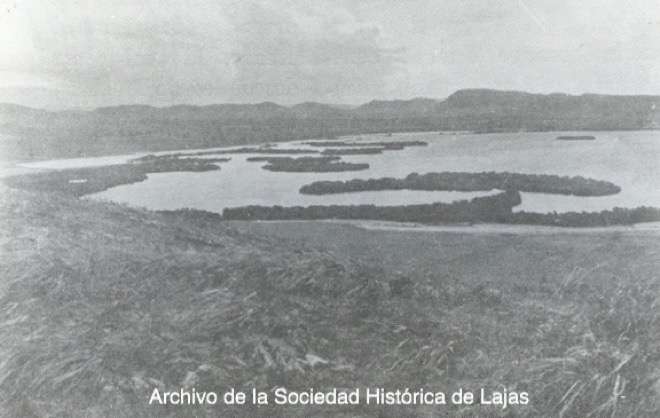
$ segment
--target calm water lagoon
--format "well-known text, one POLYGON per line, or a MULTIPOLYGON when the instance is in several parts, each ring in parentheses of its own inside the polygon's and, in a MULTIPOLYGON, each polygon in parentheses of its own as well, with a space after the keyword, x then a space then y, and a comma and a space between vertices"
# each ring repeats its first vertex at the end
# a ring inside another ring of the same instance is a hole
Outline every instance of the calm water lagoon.
MULTIPOLYGON (((92 195, 87 198, 108 200, 159 210, 166 209, 193 208, 222 213, 223 208, 250 205, 302 205, 357 204, 396 205, 453 201, 491 194, 498 191, 481 192, 377 191, 315 196, 298 194, 301 185, 321 180, 347 180, 355 178, 403 177, 413 172, 421 173, 448 171, 480 172, 485 171, 504 171, 535 174, 578 175, 612 182, 623 188, 620 194, 601 197, 584 197, 530 193, 522 193, 522 204, 515 209, 535 212, 598 211, 615 207, 660 206, 660 191, 657 186, 660 173, 660 131, 629 131, 623 132, 579 132, 596 136, 596 141, 558 141, 556 137, 567 132, 480 134, 414 133, 386 135, 362 135, 343 137, 343 141, 394 141, 415 140, 429 142, 428 147, 409 147, 400 151, 386 151, 382 154, 343 156, 342 161, 369 163, 369 170, 337 173, 286 173, 263 170, 264 162, 246 162, 253 154, 207 155, 203 157, 231 157, 231 162, 221 163, 221 170, 201 173, 180 172, 150 174, 146 181, 117 187, 92 195)), ((130 156, 84 159, 31 163, 31 168, 61 168, 125 162, 130 156)), ((277 148, 324 148, 304 146, 301 141, 276 144, 277 148)))

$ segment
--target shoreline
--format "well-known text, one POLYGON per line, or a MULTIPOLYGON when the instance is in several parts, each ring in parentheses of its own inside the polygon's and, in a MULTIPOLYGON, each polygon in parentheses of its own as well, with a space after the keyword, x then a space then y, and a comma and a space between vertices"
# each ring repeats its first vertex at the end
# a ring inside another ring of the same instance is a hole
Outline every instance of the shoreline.
POLYGON ((489 223, 466 225, 459 224, 445 225, 431 225, 416 223, 409 223, 385 221, 363 220, 323 219, 325 220, 267 220, 245 221, 224 221, 231 223, 270 223, 275 224, 310 223, 342 224, 366 230, 395 231, 410 232, 433 233, 482 234, 546 235, 569 234, 629 233, 636 234, 640 232, 660 234, 660 222, 640 223, 626 226, 616 225, 601 227, 571 227, 536 225, 514 225, 489 223))
POLYGON ((343 135, 338 135, 332 139, 320 137, 313 137, 302 139, 298 139, 283 141, 261 142, 236 145, 228 145, 203 148, 185 148, 154 150, 141 150, 130 153, 110 154, 106 154, 71 157, 34 159, 30 160, 19 160, 3 159, 0 154, 0 166, 5 165, 17 167, 23 167, 28 164, 37 164, 42 163, 86 159, 116 158, 129 157, 139 157, 148 154, 153 154, 157 155, 165 153, 188 152, 219 150, 230 148, 235 148, 257 146, 262 146, 266 144, 278 144, 291 143, 302 144, 305 142, 328 141, 339 141, 343 139, 350 138, 360 139, 360 137, 375 136, 381 136, 391 134, 392 137, 402 135, 421 135, 435 133, 446 135, 457 135, 461 136, 470 135, 509 134, 540 133, 603 132, 637 132, 660 131, 660 128, 650 127, 648 128, 623 129, 556 130, 501 131, 484 132, 470 131, 445 131, 436 129, 407 131, 391 131, 356 133, 351 133, 343 135))
MULTIPOLYGON (((348 216, 344 214, 337 215, 331 211, 341 210, 343 206, 348 210, 352 210, 355 205, 319 205, 287 207, 276 206, 272 207, 257 207, 261 210, 292 210, 297 209, 311 211, 311 216, 283 216, 282 220, 288 219, 295 220, 308 220, 312 219, 329 220, 336 218, 354 222, 361 222, 369 228, 412 228, 428 228, 448 230, 455 230, 457 226, 434 224, 434 222, 446 221, 451 222, 503 222, 501 226, 496 226, 496 231, 514 231, 520 233, 530 229, 536 233, 541 231, 570 228, 574 227, 582 231, 594 228, 598 230, 602 228, 610 231, 618 224, 623 224, 616 229, 624 230, 633 229, 639 231, 640 227, 627 227, 647 221, 653 222, 658 220, 653 207, 642 206, 621 208, 617 206, 613 208, 592 213, 574 211, 555 213, 556 220, 545 211, 537 209, 533 212, 525 212, 515 211, 510 219, 502 219, 491 216, 491 212, 482 210, 473 216, 467 217, 460 217, 450 216, 450 219, 431 219, 432 222, 422 227, 413 223, 394 226, 386 222, 426 222, 426 220, 408 216, 364 216, 360 214, 348 216), (381 219, 387 219, 384 224, 377 224, 381 219), (536 224, 529 228, 523 224, 536 224), (320 215, 314 211, 325 211, 320 215)), ((33 163, 22 165, 39 171, 51 169, 53 174, 65 170, 66 164, 75 163, 74 165, 86 165, 88 169, 97 168, 102 168, 105 164, 112 163, 111 159, 126 159, 127 156, 107 158, 103 157, 82 159, 53 160, 49 162, 33 163), (65 165, 58 167, 58 163, 65 165)), ((195 156, 198 152, 190 148, 178 153, 168 152, 160 152, 153 155, 162 156, 176 156, 187 160, 186 155, 195 156)), ((68 183, 63 185, 68 189, 73 188, 77 190, 81 188, 78 179, 83 179, 84 175, 72 172, 68 183)), ((288 143, 284 142, 275 144, 273 148, 284 152, 288 145, 295 147, 303 142, 297 140, 288 143)), ((481 223, 470 227, 461 226, 462 231, 466 228, 470 230, 478 229, 492 231, 492 227, 484 228, 481 223)), ((244 149, 246 146, 230 146, 214 149, 227 151, 244 149)), ((374 205, 373 210, 392 210, 391 206, 387 205, 382 207, 374 205)), ((262 219, 268 219, 277 220, 277 216, 263 216, 262 219)), ((250 215, 249 220, 257 220, 259 216, 250 215)), ((643 226, 642 230, 649 230, 649 226, 643 226)), ((528 135, 520 134, 523 139, 528 135)), ((371 205, 359 205, 358 209, 362 206, 373 206, 371 205)), ((371 138, 379 138, 376 134, 371 138)), ((241 206, 232 209, 239 210, 241 206)), ((172 170, 176 171, 189 171, 187 170, 172 170)), ((328 181, 320 183, 333 183, 328 181)), ((252 205, 245 208, 251 209, 252 205)), ((396 179, 392 181, 402 181, 396 179)), ((344 180, 349 182, 354 180, 344 180)), ((362 180, 368 182, 372 180, 362 180)))

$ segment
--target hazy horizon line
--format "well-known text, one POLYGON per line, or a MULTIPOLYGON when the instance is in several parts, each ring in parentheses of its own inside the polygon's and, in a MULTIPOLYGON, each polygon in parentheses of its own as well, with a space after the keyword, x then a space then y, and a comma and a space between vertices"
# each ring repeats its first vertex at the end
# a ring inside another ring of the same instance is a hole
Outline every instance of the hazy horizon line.
POLYGON ((309 100, 287 104, 271 100, 248 102, 223 101, 203 103, 180 102, 166 105, 153 104, 145 102, 124 103, 95 106, 76 106, 64 107, 28 105, 13 101, 6 101, 0 100, 0 105, 9 105, 50 112, 63 112, 86 111, 124 107, 147 107, 157 109, 170 109, 176 107, 196 107, 201 108, 222 105, 249 106, 264 104, 272 104, 290 109, 303 104, 319 104, 337 108, 339 110, 352 110, 367 104, 377 102, 392 102, 399 101, 408 102, 416 100, 430 100, 438 102, 443 102, 456 93, 463 91, 486 91, 504 93, 518 93, 541 96, 568 96, 572 97, 595 96, 624 97, 660 97, 660 93, 656 94, 649 93, 639 94, 628 93, 624 94, 598 93, 589 91, 577 94, 558 91, 547 93, 535 92, 526 90, 502 89, 482 87, 459 88, 449 95, 444 97, 418 96, 407 98, 396 97, 392 98, 374 98, 368 101, 356 103, 338 103, 309 100))

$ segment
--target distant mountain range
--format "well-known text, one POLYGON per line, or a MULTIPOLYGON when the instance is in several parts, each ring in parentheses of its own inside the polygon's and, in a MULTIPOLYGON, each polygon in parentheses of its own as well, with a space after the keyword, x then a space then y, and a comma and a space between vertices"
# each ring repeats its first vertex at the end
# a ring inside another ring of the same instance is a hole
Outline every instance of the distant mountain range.
POLYGON ((542 131, 557 130, 627 130, 660 128, 660 96, 622 96, 587 94, 577 96, 558 93, 545 95, 514 91, 502 91, 483 89, 458 90, 444 100, 424 98, 384 101, 375 100, 356 107, 340 106, 309 102, 287 107, 270 102, 251 104, 178 105, 166 107, 155 107, 147 105, 129 105, 97 108, 89 111, 47 111, 11 104, 0 104, 0 156, 4 159, 35 159, 97 155, 270 142, 309 138, 328 138, 347 134, 389 132, 448 130, 464 130, 480 132, 542 131))

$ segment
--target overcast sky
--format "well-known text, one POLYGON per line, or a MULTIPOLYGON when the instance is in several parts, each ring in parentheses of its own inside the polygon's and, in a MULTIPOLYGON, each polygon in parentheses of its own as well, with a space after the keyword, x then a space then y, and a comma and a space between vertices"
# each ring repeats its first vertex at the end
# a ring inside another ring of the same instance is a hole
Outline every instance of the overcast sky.
POLYGON ((307 101, 356 104, 374 99, 425 97, 443 98, 458 89, 477 87, 545 92, 635 94, 660 94, 660 1, 656 0, 313 0, 188 0, 184 1, 148 0, 0 0, 0 102, 15 102, 38 107, 87 107, 125 103, 154 104, 273 101, 285 104, 307 101))

